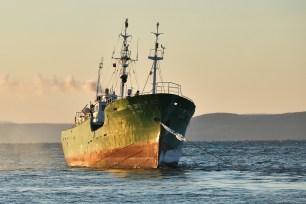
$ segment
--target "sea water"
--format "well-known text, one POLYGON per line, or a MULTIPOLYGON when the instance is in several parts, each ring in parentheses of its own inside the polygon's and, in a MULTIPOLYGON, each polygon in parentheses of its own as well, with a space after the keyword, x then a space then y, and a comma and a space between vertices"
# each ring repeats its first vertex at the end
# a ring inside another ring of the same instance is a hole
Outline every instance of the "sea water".
POLYGON ((245 141, 241 142, 195 142, 196 146, 187 143, 183 149, 183 153, 178 168, 174 169, 169 168, 149 170, 140 169, 126 170, 108 170, 68 167, 65 161, 60 144, 0 144, 0 203, 129 203, 244 203, 306 203, 306 141, 245 141))

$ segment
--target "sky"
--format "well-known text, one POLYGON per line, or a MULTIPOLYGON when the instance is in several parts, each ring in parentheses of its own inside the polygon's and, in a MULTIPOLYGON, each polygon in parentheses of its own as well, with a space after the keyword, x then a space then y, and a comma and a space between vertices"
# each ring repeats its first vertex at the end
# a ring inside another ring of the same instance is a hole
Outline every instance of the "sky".
POLYGON ((118 38, 123 29, 125 18, 129 19, 128 33, 132 35, 130 48, 135 59, 138 44, 139 60, 132 66, 137 74, 139 89, 143 88, 152 64, 147 58, 150 49, 154 48, 154 35, 150 33, 156 30, 156 22, 160 23, 159 31, 164 33, 160 38, 160 42, 166 47, 164 59, 160 64, 163 80, 181 84, 183 95, 193 100, 196 106, 196 115, 218 112, 225 112, 243 114, 281 113, 306 111, 306 1, 302 0, 192 0, 188 1, 172 0, 163 1, 117 0, 112 1, 98 0, 0 0, 0 121, 9 121, 21 123, 72 123, 76 111, 80 111, 84 106, 94 99, 98 68, 101 57, 105 58, 101 77, 104 81, 114 61, 111 59, 114 48, 121 47, 118 38))

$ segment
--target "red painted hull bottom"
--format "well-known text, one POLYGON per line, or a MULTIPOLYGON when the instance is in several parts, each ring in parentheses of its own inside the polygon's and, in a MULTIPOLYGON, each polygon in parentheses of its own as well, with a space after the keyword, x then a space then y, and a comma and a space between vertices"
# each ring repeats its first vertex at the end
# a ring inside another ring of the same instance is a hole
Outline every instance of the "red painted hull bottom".
POLYGON ((118 148, 110 150, 106 150, 94 151, 93 152, 76 156, 67 157, 66 159, 69 166, 79 166, 99 168, 158 168, 158 149, 159 143, 155 142, 154 143, 132 144, 122 148, 118 148))

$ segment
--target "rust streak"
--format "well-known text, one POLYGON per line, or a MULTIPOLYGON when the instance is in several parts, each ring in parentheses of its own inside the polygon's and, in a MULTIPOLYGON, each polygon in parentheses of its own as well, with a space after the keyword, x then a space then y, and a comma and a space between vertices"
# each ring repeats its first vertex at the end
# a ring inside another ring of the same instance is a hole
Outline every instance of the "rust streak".
POLYGON ((133 145, 135 143, 131 143, 133 144, 130 144, 120 149, 119 150, 112 153, 104 157, 99 160, 96 161, 96 163, 97 163, 108 157, 117 153, 127 148, 128 147, 133 145))
POLYGON ((128 157, 123 160, 122 160, 114 165, 113 164, 112 168, 125 161, 128 160, 128 159, 133 157, 138 154, 142 152, 143 151, 140 151, 128 157))
POLYGON ((150 160, 151 159, 148 159, 136 165, 136 167, 137 167, 146 162, 150 160))
POLYGON ((83 154, 73 157, 66 158, 69 166, 81 166, 103 168, 157 168, 158 164, 158 143, 154 143, 137 144, 133 143, 121 148, 111 150, 111 152, 101 150, 99 151, 93 151, 89 153, 83 154))

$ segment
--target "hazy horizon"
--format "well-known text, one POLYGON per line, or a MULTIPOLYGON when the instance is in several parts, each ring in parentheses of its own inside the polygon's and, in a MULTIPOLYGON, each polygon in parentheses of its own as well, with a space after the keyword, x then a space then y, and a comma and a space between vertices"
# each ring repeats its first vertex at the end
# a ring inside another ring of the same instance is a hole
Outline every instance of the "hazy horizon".
MULTIPOLYGON (((306 112, 300 112, 296 113, 275 114, 269 115, 241 115, 226 113, 207 114, 192 118, 185 134, 184 134, 188 141, 238 141, 271 140, 306 140, 306 112)), ((61 131, 65 130, 71 127, 72 124, 65 123, 65 124, 32 123, 28 124, 12 123, 0 123, 0 143, 31 143, 60 142, 61 131)))
MULTIPOLYGON (((291 112, 301 112, 306 110, 306 37, 306 1, 296 0, 246 1, 242 0, 230 1, 225 0, 217 1, 200 0, 184 1, 155 1, 154 5, 147 2, 131 1, 103 1, 99 0, 85 1, 78 0, 50 1, 29 0, 25 1, 2 0, 0 4, 0 23, 1 27, 0 50, 0 121, 11 121, 19 123, 72 123, 76 111, 80 110, 94 98, 95 83, 100 58, 104 57, 104 69, 102 73, 102 79, 112 64, 111 56, 114 49, 118 45, 118 36, 122 30, 125 19, 129 19, 129 33, 133 36, 131 44, 132 56, 136 55, 138 38, 139 40, 139 60, 135 66, 141 91, 153 63, 146 58, 154 45, 154 36, 150 33, 155 30, 156 22, 160 22, 160 32, 166 33, 160 37, 160 42, 166 47, 164 59, 160 64, 164 81, 172 81, 182 85, 182 93, 193 100, 197 106, 195 116, 219 112, 243 114, 277 114, 291 112)), ((134 84, 135 90, 139 88, 134 84)))
MULTIPOLYGON (((221 114, 229 115, 246 116, 271 116, 280 115, 293 114, 306 113, 306 111, 302 111, 298 112, 294 112, 278 113, 247 113, 243 114, 233 113, 220 112, 210 113, 206 113, 198 115, 195 115, 191 118, 194 119, 200 117, 212 115, 223 115, 221 114)), ((59 124, 59 125, 64 124, 74 124, 74 121, 68 122, 58 123, 60 122, 51 123, 53 122, 24 122, 8 121, 4 121, 0 120, 0 124, 37 124, 50 124, 54 125, 59 124)))

